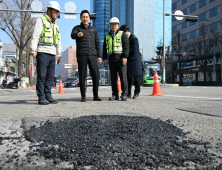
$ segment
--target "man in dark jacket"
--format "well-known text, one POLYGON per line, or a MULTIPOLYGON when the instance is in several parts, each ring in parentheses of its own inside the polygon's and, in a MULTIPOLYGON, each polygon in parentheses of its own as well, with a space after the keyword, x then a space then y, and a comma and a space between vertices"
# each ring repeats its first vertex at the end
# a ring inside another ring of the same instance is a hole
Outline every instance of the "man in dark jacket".
POLYGON ((140 76, 142 73, 142 69, 141 58, 139 50, 139 42, 137 37, 129 32, 129 27, 126 25, 122 25, 120 28, 121 31, 124 31, 129 39, 129 45, 130 45, 128 61, 127 65, 127 69, 128 89, 128 98, 131 98, 132 79, 133 77, 134 79, 135 89, 133 98, 135 99, 139 97, 140 89, 140 76))
POLYGON ((93 93, 94 97, 93 100, 96 101, 101 101, 101 100, 98 95, 99 77, 99 73, 97 64, 97 60, 98 58, 98 63, 101 64, 101 52, 100 43, 97 31, 94 27, 90 26, 90 16, 88 11, 87 10, 83 10, 80 15, 81 23, 80 25, 74 27, 72 31, 71 36, 72 39, 76 39, 77 49, 77 57, 79 76, 79 80, 81 96, 81 102, 86 102, 85 86, 85 82, 87 71, 87 64, 89 65, 89 69, 92 75, 93 85, 93 93))
POLYGON ((104 64, 107 64, 107 56, 109 56, 109 61, 111 78, 112 88, 112 97, 109 98, 109 100, 119 100, 118 90, 117 85, 117 73, 118 71, 120 77, 121 83, 122 95, 122 99, 123 101, 127 101, 128 88, 127 77, 127 60, 129 52, 129 42, 126 35, 123 31, 119 31, 119 27, 120 23, 118 18, 114 17, 110 19, 110 27, 111 31, 105 36, 103 47, 103 56, 104 64))

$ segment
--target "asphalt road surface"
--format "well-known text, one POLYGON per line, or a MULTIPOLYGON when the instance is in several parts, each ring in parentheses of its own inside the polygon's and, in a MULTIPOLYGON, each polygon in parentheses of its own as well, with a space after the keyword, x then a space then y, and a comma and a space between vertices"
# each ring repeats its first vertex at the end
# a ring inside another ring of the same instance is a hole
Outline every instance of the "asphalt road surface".
POLYGON ((99 95, 102 100, 101 102, 93 101, 92 87, 88 87, 86 95, 86 103, 80 102, 80 93, 79 88, 64 88, 65 94, 58 94, 58 88, 52 90, 53 97, 59 100, 59 104, 53 104, 44 106, 38 105, 35 91, 28 89, 0 89, 0 169, 218 169, 222 169, 222 87, 185 87, 161 86, 161 91, 166 96, 150 96, 152 93, 152 87, 142 87, 140 95, 138 99, 128 99, 128 101, 109 101, 108 99, 111 95, 111 86, 100 86, 99 91, 99 95))

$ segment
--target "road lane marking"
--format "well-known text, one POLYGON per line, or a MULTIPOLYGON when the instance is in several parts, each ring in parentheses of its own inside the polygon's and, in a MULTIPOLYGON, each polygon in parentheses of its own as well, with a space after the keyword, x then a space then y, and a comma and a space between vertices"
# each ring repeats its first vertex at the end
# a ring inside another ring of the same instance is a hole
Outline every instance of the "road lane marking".
POLYGON ((171 95, 167 95, 165 96, 174 97, 187 98, 201 99, 207 99, 218 100, 222 100, 222 98, 214 98, 206 97, 202 97, 188 96, 183 96, 171 95))

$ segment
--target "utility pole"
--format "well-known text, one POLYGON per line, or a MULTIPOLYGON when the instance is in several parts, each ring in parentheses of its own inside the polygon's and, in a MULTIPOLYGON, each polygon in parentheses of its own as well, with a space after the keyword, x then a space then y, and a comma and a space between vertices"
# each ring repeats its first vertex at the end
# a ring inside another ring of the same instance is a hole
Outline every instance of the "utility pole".
POLYGON ((163 18, 163 57, 162 55, 163 59, 162 57, 163 63, 163 83, 165 83, 165 0, 163 0, 163 15, 164 13, 163 18))
POLYGON ((221 25, 220 36, 221 39, 220 44, 220 56, 221 70, 221 79, 220 77, 221 80, 219 81, 222 81, 222 23, 221 21, 221 25))
POLYGON ((216 61, 215 56, 215 42, 214 40, 213 47, 214 51, 213 62, 213 81, 216 81, 216 77, 215 68, 215 59, 216 61))

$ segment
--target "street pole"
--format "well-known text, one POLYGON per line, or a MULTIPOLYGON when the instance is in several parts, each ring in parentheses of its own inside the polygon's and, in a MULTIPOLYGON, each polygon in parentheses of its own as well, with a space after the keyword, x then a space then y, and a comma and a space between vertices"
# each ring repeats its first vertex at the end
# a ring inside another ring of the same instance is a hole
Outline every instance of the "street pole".
POLYGON ((164 13, 163 18, 163 57, 162 55, 163 59, 163 83, 165 83, 165 0, 163 0, 163 15, 164 13))
POLYGON ((33 81, 33 58, 32 56, 32 60, 31 73, 31 84, 33 87, 34 82, 33 81))
POLYGON ((221 70, 221 74, 220 81, 222 81, 222 22, 221 24, 220 37, 221 37, 220 48, 220 56, 221 70))
POLYGON ((215 68, 215 40, 214 43, 213 47, 214 51, 213 62, 213 81, 216 81, 216 77, 215 68))

